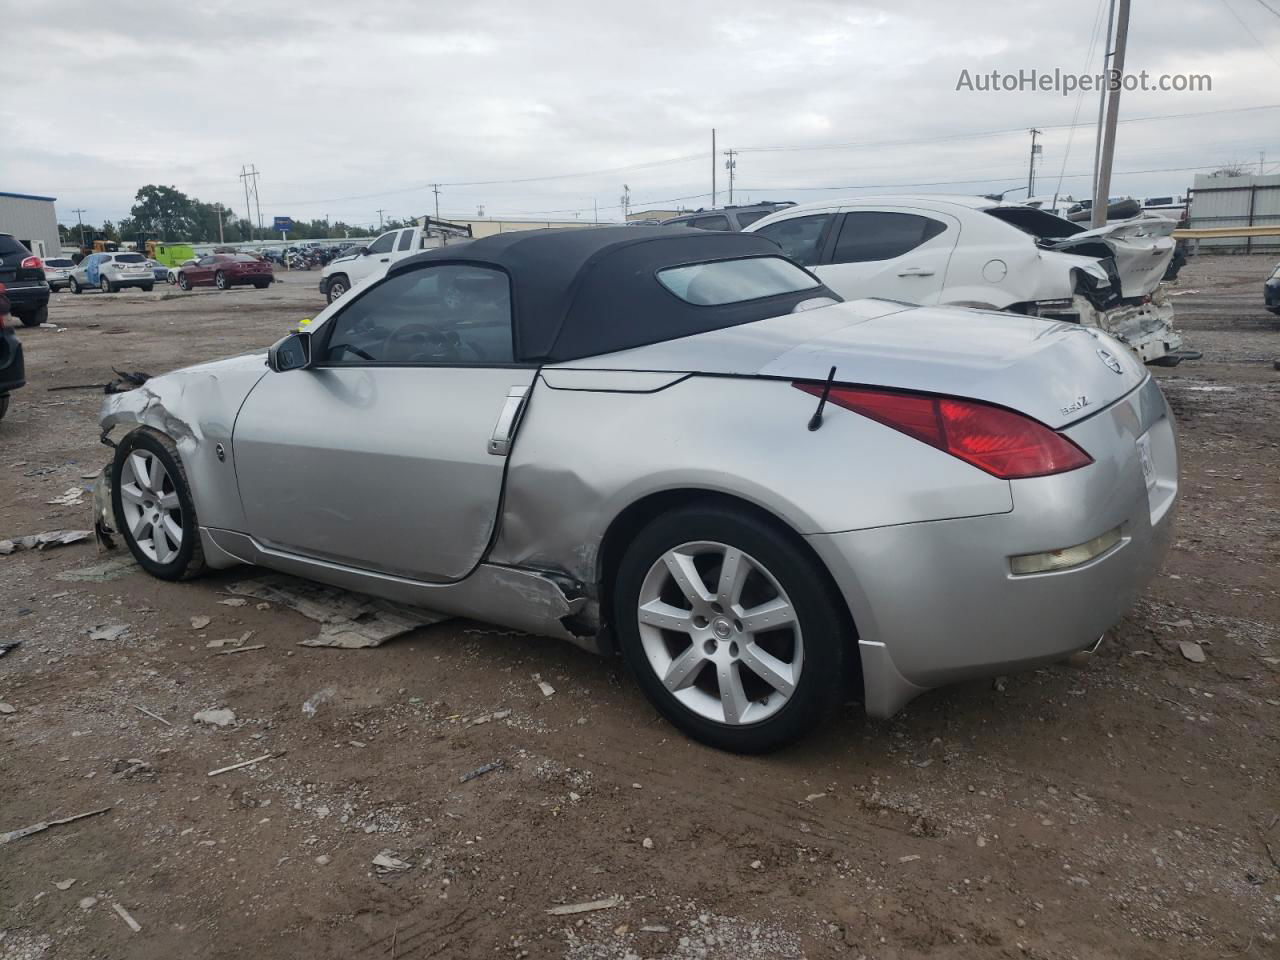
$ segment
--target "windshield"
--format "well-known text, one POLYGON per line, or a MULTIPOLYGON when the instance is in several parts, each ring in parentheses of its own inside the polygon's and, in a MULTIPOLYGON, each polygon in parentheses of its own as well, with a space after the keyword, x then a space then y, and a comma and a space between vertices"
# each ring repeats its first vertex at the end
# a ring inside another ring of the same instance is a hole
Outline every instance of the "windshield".
POLYGON ((700 306, 711 306, 737 303, 816 288, 821 285, 813 276, 794 264, 780 257, 753 257, 743 259, 718 261, 661 269, 657 275, 660 283, 673 294, 688 303, 700 306))

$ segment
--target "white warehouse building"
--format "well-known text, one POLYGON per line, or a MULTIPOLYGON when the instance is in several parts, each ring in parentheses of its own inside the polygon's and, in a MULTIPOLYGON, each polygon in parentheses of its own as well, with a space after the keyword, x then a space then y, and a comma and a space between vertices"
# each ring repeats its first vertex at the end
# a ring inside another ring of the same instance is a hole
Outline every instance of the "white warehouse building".
POLYGON ((43 258, 59 256, 61 251, 55 207, 55 198, 0 191, 0 233, 11 234, 35 254, 43 258))

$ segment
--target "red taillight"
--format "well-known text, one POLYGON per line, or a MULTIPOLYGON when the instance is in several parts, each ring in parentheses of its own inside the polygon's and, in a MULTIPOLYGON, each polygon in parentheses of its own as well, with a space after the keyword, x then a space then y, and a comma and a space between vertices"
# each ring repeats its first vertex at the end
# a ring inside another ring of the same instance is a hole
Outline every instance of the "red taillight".
MULTIPOLYGON (((970 400, 852 387, 832 386, 828 401, 906 434, 1003 479, 1031 478, 1067 472, 1092 463, 1092 459, 1070 440, 1033 419, 1002 408, 970 400)), ((794 383, 797 388, 820 398, 826 385, 821 383, 794 383)))
POLYGON ((22 260, 20 265, 21 269, 43 269, 43 261, 35 255, 31 255, 22 260))

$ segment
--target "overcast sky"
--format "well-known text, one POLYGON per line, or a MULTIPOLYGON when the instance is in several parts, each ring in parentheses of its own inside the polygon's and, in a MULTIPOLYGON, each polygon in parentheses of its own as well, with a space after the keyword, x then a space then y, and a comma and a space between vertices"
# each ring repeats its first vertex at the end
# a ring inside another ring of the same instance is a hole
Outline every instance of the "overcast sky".
MULTIPOLYGON (((257 164, 263 216, 325 217, 376 226, 379 207, 390 217, 431 212, 430 182, 441 182, 441 215, 532 215, 554 217, 616 218, 623 184, 630 184, 633 208, 709 205, 712 126, 721 149, 739 149, 735 199, 811 199, 870 192, 982 192, 1025 184, 1030 126, 1046 129, 1037 192, 1053 193, 1063 171, 1062 192, 1087 195, 1092 164, 1096 94, 956 91, 961 71, 1098 70, 1103 42, 1087 60, 1097 21, 1097 0, 827 2, 823 0, 573 0, 216 2, 158 3, 82 2, 7 4, 3 17, 0 190, 57 196, 59 219, 73 223, 76 206, 94 223, 127 215, 138 186, 161 182, 242 212, 241 164, 257 164), (464 183, 552 177, 520 183, 464 183), (1081 125, 1067 145, 1077 107, 1081 125), (760 151, 759 147, 825 148, 760 151)), ((1121 125, 1113 193, 1150 195, 1184 190, 1198 168, 1268 157, 1268 172, 1280 171, 1280 110, 1240 110, 1280 102, 1280 12, 1280 0, 1137 0, 1131 25, 1129 69, 1212 75, 1212 92, 1124 93, 1121 118, 1219 111, 1214 115, 1121 125)), ((725 171, 719 168, 719 203, 727 201, 725 171)))

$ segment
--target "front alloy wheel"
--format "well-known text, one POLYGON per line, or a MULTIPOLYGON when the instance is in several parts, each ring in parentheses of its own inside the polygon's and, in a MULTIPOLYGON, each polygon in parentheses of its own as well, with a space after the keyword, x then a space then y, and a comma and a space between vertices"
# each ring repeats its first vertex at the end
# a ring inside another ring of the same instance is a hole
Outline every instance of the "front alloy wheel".
POLYGON ((346 294, 348 288, 346 278, 340 276, 332 279, 329 284, 327 290, 327 302, 331 304, 346 294))
POLYGON ((191 495, 176 447, 170 438, 152 429, 143 427, 133 431, 119 444, 112 466, 112 499, 116 525, 139 564, 151 574, 169 580, 185 579, 204 571, 204 559, 191 495))
POLYGON ((618 565, 611 614, 621 652, 642 690, 667 719, 692 737, 719 748, 744 753, 766 752, 796 741, 824 717, 843 693, 845 648, 853 640, 846 608, 828 573, 800 538, 766 516, 713 501, 695 503, 655 518, 634 537, 618 565))

